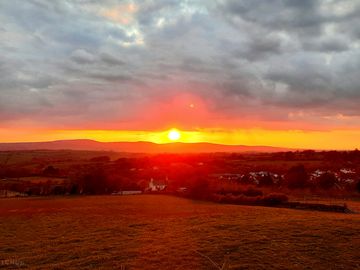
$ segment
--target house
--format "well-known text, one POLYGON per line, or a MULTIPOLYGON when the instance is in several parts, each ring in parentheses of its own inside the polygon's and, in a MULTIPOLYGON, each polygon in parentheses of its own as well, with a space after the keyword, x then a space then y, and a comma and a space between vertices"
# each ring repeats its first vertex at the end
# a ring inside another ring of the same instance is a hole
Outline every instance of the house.
POLYGON ((140 194, 143 192, 140 190, 123 190, 125 191, 113 192, 112 195, 135 195, 140 194))
POLYGON ((242 176, 241 174, 229 173, 220 173, 216 174, 210 174, 209 177, 213 179, 220 180, 225 180, 232 181, 230 180, 238 181, 242 176))
POLYGON ((0 190, 0 198, 7 197, 24 197, 28 196, 27 194, 15 191, 9 190, 3 189, 5 190, 0 190))
POLYGON ((166 189, 167 185, 166 186, 165 182, 157 181, 152 178, 151 179, 149 183, 149 187, 148 185, 147 191, 164 191, 166 189))
POLYGON ((186 188, 188 187, 181 187, 176 190, 178 193, 186 193, 188 189, 186 188))
POLYGON ((356 172, 356 171, 352 169, 351 169, 344 168, 340 169, 340 172, 343 174, 355 174, 356 172))

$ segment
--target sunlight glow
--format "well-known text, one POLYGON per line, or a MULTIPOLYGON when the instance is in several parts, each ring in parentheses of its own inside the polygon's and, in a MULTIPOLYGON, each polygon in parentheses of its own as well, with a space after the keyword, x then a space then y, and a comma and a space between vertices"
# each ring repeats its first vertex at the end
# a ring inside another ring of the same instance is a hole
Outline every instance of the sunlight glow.
POLYGON ((131 142, 144 141, 162 144, 171 142, 194 143, 205 142, 218 144, 235 145, 251 145, 249 146, 264 145, 282 147, 310 149, 347 150, 353 150, 360 147, 359 143, 360 129, 312 131, 292 130, 247 129, 221 130, 206 129, 190 130, 176 130, 180 136, 176 141, 169 139, 169 134, 174 129, 160 130, 71 130, 47 129, 30 129, 18 128, 5 129, 0 127, 0 134, 1 142, 34 142, 60 140, 87 139, 103 142, 131 142))
POLYGON ((172 141, 176 141, 180 139, 181 135, 179 131, 176 129, 171 129, 168 134, 168 138, 172 141))

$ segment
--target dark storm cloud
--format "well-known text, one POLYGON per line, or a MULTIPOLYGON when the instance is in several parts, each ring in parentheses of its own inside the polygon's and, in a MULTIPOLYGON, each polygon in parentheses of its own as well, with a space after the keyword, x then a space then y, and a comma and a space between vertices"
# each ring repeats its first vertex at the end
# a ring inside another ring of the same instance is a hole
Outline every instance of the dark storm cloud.
POLYGON ((145 103, 162 102, 185 91, 206 101, 210 109, 234 118, 241 114, 253 115, 259 119, 281 120, 291 111, 301 109, 325 115, 335 112, 350 115, 360 115, 360 111, 356 105, 360 100, 360 30, 360 0, 278 0, 270 1, 264 0, 180 1, 176 0, 144 1, 89 0, 67 1, 47 1, 43 0, 21 1, 0 1, 0 117, 2 121, 30 117, 51 123, 46 117, 60 116, 64 124, 72 124, 74 119, 101 118, 105 121, 129 120, 130 111, 141 110, 145 103), (263 108, 277 108, 275 112, 263 108))

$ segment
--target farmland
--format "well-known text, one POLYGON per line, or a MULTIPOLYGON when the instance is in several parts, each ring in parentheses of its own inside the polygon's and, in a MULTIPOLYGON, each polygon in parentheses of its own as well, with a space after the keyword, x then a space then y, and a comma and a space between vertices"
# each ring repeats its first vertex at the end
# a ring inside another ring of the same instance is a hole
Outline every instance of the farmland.
MULTIPOLYGON (((28 269, 216 269, 206 257, 221 265, 227 259, 230 269, 358 269, 360 265, 359 253, 360 245, 360 216, 356 214, 331 213, 249 206, 225 205, 186 199, 163 195, 136 195, 134 196, 91 196, 35 197, 0 200, 0 268, 7 269, 22 267, 28 269)), ((359 202, 350 202, 350 208, 359 209, 359 202)))
POLYGON ((194 198, 204 197, 215 193, 230 194, 238 193, 239 189, 256 188, 262 190, 257 192, 259 196, 268 193, 283 193, 296 196, 313 195, 324 197, 358 198, 360 193, 360 150, 339 152, 333 151, 324 152, 306 151, 271 153, 209 153, 187 154, 139 154, 108 152, 59 150, 54 151, 44 150, 33 151, 10 151, 0 152, 0 196, 9 196, 9 194, 28 195, 90 194, 95 195, 116 193, 125 190, 140 190, 144 192, 148 189, 151 179, 168 194, 182 190, 186 190, 194 198))

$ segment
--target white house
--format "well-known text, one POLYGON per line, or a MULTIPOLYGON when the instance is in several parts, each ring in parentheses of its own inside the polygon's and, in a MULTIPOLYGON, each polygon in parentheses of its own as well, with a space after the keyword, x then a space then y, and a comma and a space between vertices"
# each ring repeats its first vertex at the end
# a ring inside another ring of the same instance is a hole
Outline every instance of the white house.
POLYGON ((157 181, 155 181, 152 177, 149 183, 148 189, 146 190, 151 191, 161 191, 166 190, 164 189, 168 186, 163 182, 157 181))

